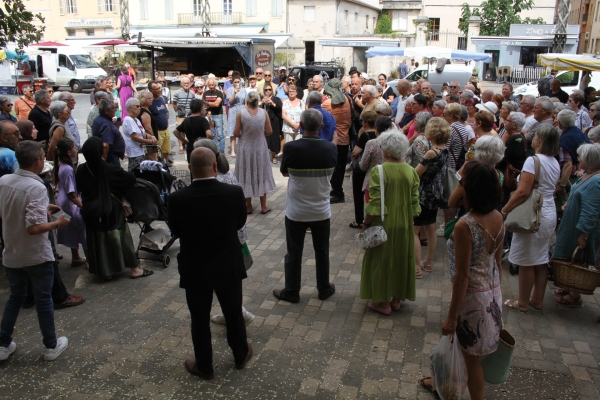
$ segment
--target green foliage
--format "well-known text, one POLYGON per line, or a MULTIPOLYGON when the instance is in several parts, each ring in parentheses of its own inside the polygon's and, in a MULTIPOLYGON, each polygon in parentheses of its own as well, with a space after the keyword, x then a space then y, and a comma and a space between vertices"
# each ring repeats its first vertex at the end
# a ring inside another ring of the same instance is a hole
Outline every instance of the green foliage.
POLYGON ((374 33, 377 34, 391 34, 393 33, 392 26, 392 21, 389 15, 387 14, 382 14, 379 18, 374 33))
POLYGON ((45 29, 45 26, 37 26, 33 25, 34 20, 38 20, 43 24, 45 21, 41 14, 34 14, 26 10, 25 6, 21 0, 3 0, 3 6, 0 7, 0 48, 5 48, 9 42, 15 42, 18 48, 22 48, 30 44, 40 40, 45 29))
POLYGON ((487 0, 482 2, 480 7, 471 9, 466 2, 462 6, 461 22, 459 24, 459 29, 467 35, 468 29, 468 19, 472 16, 479 16, 482 20, 480 28, 480 36, 508 36, 510 32, 510 24, 542 24, 546 22, 541 18, 532 19, 528 17, 522 20, 519 15, 522 11, 529 10, 534 6, 534 0, 487 0))
POLYGON ((274 62, 275 60, 275 64, 280 66, 283 65, 287 66, 288 65, 292 65, 293 62, 295 58, 295 54, 293 53, 277 53, 276 52, 274 62))

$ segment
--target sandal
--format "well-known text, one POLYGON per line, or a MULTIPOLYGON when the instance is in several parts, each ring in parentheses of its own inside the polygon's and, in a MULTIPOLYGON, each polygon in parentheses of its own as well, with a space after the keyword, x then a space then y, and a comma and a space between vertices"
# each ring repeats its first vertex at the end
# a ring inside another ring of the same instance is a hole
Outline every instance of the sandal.
POLYGON ((511 300, 509 299, 503 302, 504 306, 513 310, 518 311, 524 314, 528 313, 528 311, 523 311, 519 308, 518 304, 518 300, 511 300))
POLYGON ((581 296, 574 298, 569 294, 563 297, 559 297, 555 298, 555 303, 562 306, 570 308, 581 308, 582 306, 582 301, 581 296))
POLYGON ((87 264, 87 260, 84 256, 82 259, 76 260, 72 260, 71 265, 71 266, 76 267, 74 266, 79 266, 87 264))
POLYGON ((356 221, 354 221, 349 224, 350 229, 351 228, 359 229, 361 228, 361 224, 360 226, 356 221))
POLYGON ((427 377, 423 376, 419 379, 419 383, 426 389, 433 393, 435 393, 435 390, 433 386, 433 381, 432 377, 427 377), (431 384, 429 385, 425 383, 425 379, 426 380, 429 379, 431 380, 431 384))
POLYGON ((421 266, 422 270, 427 271, 425 272, 431 273, 433 268, 433 264, 424 264, 423 260, 421 263, 421 266))
POLYGON ((378 306, 376 305, 371 301, 369 301, 367 305, 368 307, 369 308, 374 311, 383 315, 389 316, 391 313, 391 306, 385 307, 378 306))
POLYGON ((399 311, 401 309, 402 305, 402 301, 398 300, 397 302, 392 300, 390 304, 391 307, 393 311, 399 311))
POLYGON ((150 270, 143 269, 143 271, 142 275, 138 276, 131 276, 131 279, 135 279, 142 278, 152 275, 153 275, 154 272, 150 270))
POLYGON ((559 289, 561 288, 554 290, 553 293, 556 297, 557 296, 563 297, 570 294, 570 291, 563 289, 559 289))
POLYGON ((416 270, 415 274, 415 278, 418 279, 422 279, 423 277, 422 270, 420 269, 418 270, 416 270))

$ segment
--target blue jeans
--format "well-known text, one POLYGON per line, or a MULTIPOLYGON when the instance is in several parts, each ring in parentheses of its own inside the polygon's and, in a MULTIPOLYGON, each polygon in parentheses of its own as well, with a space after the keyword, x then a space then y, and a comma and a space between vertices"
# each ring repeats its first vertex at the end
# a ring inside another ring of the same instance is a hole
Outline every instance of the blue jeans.
POLYGON ((330 219, 320 221, 300 222, 291 220, 285 217, 287 252, 284 262, 285 266, 285 291, 294 294, 298 294, 301 287, 301 264, 305 237, 307 228, 311 228, 313 246, 315 253, 317 288, 320 293, 328 290, 332 287, 329 281, 329 271, 330 267, 329 256, 330 219))
POLYGON ((211 129, 213 133, 213 140, 217 146, 220 152, 225 152, 225 140, 223 130, 223 118, 222 114, 218 115, 212 115, 212 119, 214 123, 215 127, 211 129))
POLYGON ((21 268, 5 268, 11 290, 9 298, 6 304, 0 327, 0 346, 7 347, 11 343, 15 325, 21 308, 27 295, 28 278, 30 278, 32 283, 39 325, 43 336, 43 342, 46 348, 55 348, 57 343, 54 321, 54 309, 52 297, 52 291, 54 272, 53 265, 54 261, 21 268))
POLYGON ((109 153, 107 154, 106 163, 115 165, 121 167, 121 165, 119 157, 114 154, 109 153))

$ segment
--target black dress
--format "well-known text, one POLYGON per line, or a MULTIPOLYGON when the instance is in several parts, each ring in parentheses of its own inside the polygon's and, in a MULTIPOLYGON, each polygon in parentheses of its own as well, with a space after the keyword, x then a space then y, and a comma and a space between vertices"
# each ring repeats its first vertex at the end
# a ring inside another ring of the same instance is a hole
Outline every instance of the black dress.
POLYGON ((143 126, 142 117, 143 114, 147 114, 149 115, 151 120, 151 125, 152 133, 158 140, 158 126, 155 118, 149 110, 145 108, 141 108, 139 114, 137 118, 143 126))
POLYGON ((271 97, 271 99, 275 105, 270 105, 263 104, 262 108, 266 110, 269 117, 272 128, 273 133, 269 136, 265 136, 268 145, 269 151, 276 153, 280 153, 280 141, 283 136, 282 129, 282 100, 276 97, 271 97))

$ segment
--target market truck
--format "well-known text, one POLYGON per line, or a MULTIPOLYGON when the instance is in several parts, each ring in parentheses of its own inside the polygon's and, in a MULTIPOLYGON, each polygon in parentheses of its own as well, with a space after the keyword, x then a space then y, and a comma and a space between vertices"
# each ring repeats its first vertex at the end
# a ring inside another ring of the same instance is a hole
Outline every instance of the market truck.
POLYGON ((55 47, 39 47, 35 48, 47 52, 37 55, 38 75, 41 78, 47 78, 49 83, 56 87, 70 87, 72 92, 78 93, 85 89, 94 89, 95 79, 102 75, 107 75, 107 72, 103 69, 91 58, 90 54, 80 48, 69 46, 59 46, 55 47))

